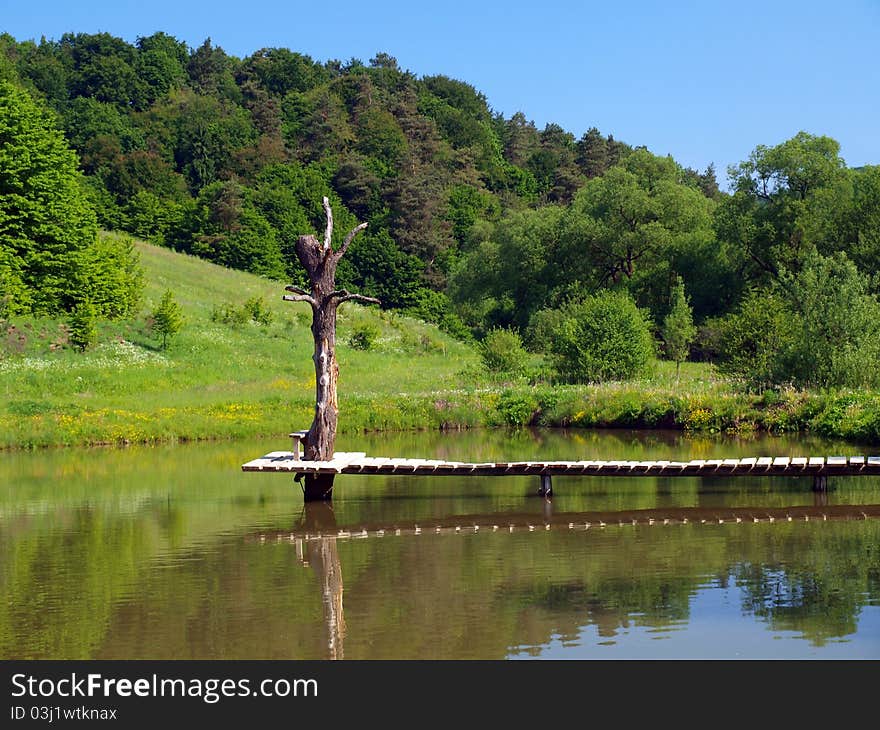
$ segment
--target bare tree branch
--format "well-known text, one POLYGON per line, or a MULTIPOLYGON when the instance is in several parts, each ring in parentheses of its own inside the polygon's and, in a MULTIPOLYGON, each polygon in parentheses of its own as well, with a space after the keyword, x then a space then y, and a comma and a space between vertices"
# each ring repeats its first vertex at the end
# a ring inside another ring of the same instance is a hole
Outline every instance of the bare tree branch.
POLYGON ((294 284, 290 284, 285 287, 285 291, 289 291, 301 295, 310 295, 310 292, 294 284))
POLYGON ((303 295, 298 295, 294 296, 290 295, 283 295, 283 301, 302 302, 308 302, 314 307, 318 307, 316 300, 311 296, 307 294, 303 295))
POLYGON ((333 220, 332 211, 329 203, 329 199, 325 196, 323 199, 323 207, 326 214, 327 222, 324 237, 323 249, 325 253, 330 250, 333 227, 333 220))
POLYGON ((335 254, 336 259, 339 260, 345 253, 351 243, 358 233, 367 228, 368 224, 369 223, 363 222, 349 232, 339 250, 335 254))
POLYGON ((337 300, 339 304, 348 301, 356 301, 364 303, 381 304, 379 299, 358 294, 354 294, 345 289, 342 289, 331 292, 327 297, 337 300))

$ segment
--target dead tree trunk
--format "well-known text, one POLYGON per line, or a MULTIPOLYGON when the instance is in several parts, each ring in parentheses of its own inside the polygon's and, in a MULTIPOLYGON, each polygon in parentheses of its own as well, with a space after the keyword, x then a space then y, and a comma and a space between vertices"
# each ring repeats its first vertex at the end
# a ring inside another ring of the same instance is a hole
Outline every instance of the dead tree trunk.
MULTIPOLYGON (((316 382, 316 401, 314 418, 305 440, 305 459, 327 461, 333 458, 338 420, 338 363, 336 359, 336 309, 345 301, 358 301, 364 303, 379 303, 378 299, 350 293, 344 289, 336 289, 335 276, 338 263, 357 234, 368 226, 363 222, 349 232, 338 250, 334 251, 332 247, 333 220, 328 198, 324 197, 323 204, 327 221, 323 243, 311 234, 299 236, 294 248, 309 277, 310 291, 291 284, 284 288, 294 294, 282 297, 285 301, 307 302, 312 306, 313 317, 311 329, 314 341, 314 359, 316 382)), ((306 475, 304 493, 306 500, 329 499, 332 493, 333 475, 306 475)))

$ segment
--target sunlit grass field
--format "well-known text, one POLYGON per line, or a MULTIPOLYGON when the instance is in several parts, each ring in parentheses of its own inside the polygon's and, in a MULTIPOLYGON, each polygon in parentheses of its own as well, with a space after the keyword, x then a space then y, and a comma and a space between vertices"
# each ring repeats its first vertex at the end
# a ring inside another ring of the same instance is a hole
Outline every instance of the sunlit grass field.
MULTIPOLYGON (((97 346, 82 353, 65 346, 64 318, 17 318, 2 323, 0 334, 0 448, 140 443, 275 436, 286 446, 286 433, 310 426, 315 396, 311 311, 307 304, 282 301, 285 282, 271 281, 145 243, 136 242, 147 283, 139 313, 126 322, 101 323, 97 346), (164 351, 148 320, 166 290, 171 290, 185 317, 185 326, 164 351), (215 315, 224 308, 237 308, 257 297, 271 314, 269 324, 224 322, 215 315)), ((880 442, 880 394, 861 392, 806 392, 790 390, 747 394, 722 377, 707 363, 683 363, 678 373, 673 362, 656 361, 650 375, 635 380, 589 385, 554 385, 539 377, 506 379, 484 370, 476 348, 440 332, 435 326, 378 308, 348 303, 339 309, 338 330, 340 433, 507 426, 670 428, 708 433, 809 432, 873 443, 880 442), (355 348, 351 335, 366 328, 372 332, 369 349, 355 348)), ((534 373, 544 371, 539 355, 533 357, 534 373)))
MULTIPOLYGON (((140 313, 130 321, 101 324, 98 345, 84 353, 51 345, 62 338, 63 319, 18 319, 5 323, 5 346, 0 365, 0 381, 5 407, 0 409, 0 447, 84 443, 113 443, 284 434, 293 428, 308 428, 314 403, 314 367, 312 361, 311 311, 307 304, 283 302, 284 284, 224 268, 158 246, 137 242, 147 284, 140 313), (171 290, 185 317, 185 326, 164 351, 146 322, 166 289, 171 290), (245 300, 259 296, 272 316, 270 324, 226 324, 212 319, 212 311, 225 306, 240 307, 245 300)), ((337 335, 340 369, 339 398, 349 425, 370 426, 369 414, 356 415, 359 410, 407 395, 424 398, 436 391, 456 390, 462 384, 458 373, 479 361, 472 349, 422 322, 348 302, 340 307, 337 335), (377 335, 370 350, 354 349, 347 342, 358 325, 374 327, 377 335)), ((405 406, 399 415, 401 428, 409 425, 405 406)))

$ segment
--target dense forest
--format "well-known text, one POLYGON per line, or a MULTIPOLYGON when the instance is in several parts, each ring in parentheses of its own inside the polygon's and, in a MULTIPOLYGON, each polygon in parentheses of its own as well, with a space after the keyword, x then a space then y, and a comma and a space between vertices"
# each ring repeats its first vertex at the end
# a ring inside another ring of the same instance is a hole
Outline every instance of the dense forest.
POLYGON ((727 170, 730 193, 720 191, 713 166, 698 172, 592 127, 579 138, 554 123, 539 129, 520 112, 505 119, 473 85, 443 75, 418 77, 381 52, 372 59, 320 62, 288 48, 265 48, 238 59, 207 40, 196 49, 161 31, 130 43, 111 35, 74 33, 38 42, 0 35, 0 315, 74 310, 86 304, 103 317, 126 316, 136 304, 139 274, 125 245, 96 238, 98 228, 127 232, 154 243, 274 279, 305 284, 293 247, 297 235, 323 230, 322 196, 329 196, 339 232, 369 223, 340 265, 339 283, 381 300, 383 308, 407 311, 460 337, 481 340, 499 368, 510 367, 520 347, 545 354, 571 380, 598 380, 635 373, 656 345, 671 359, 709 359, 750 385, 877 386, 880 354, 880 165, 848 169, 834 138, 803 132, 775 145, 757 143, 749 158, 727 170), (629 346, 631 362, 608 362, 629 346), (610 343, 605 355, 594 346, 604 338, 610 343))

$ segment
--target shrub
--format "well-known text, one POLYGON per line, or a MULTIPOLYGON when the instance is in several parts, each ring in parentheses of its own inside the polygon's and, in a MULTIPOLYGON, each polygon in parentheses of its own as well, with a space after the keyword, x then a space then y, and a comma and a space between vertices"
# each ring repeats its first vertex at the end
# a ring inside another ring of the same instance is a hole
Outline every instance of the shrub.
POLYGON ((371 350, 374 346, 380 335, 380 330, 374 325, 367 323, 363 323, 355 325, 351 334, 348 339, 349 346, 355 349, 366 351, 371 350))
POLYGON ((73 310, 68 321, 68 343, 77 350, 83 352, 94 344, 97 338, 95 307, 88 301, 82 301, 73 310))
POLYGON ((249 320, 250 316, 244 308, 240 308, 228 303, 219 306, 215 305, 211 313, 210 317, 212 321, 234 326, 242 326, 249 320))
POLYGON ((720 373, 741 379, 749 389, 764 390, 785 382, 792 375, 788 362, 795 338, 793 322, 782 297, 770 291, 751 291, 736 311, 721 321, 721 347, 718 368, 720 373))
POLYGON ((541 309, 531 316, 525 335, 525 344, 532 352, 541 352, 546 351, 553 337, 553 333, 560 324, 564 315, 561 309, 541 309))
POLYGON ((526 394, 510 392, 502 393, 497 406, 497 409, 504 423, 509 426, 514 427, 522 427, 530 423, 537 409, 537 403, 530 395, 526 394))
POLYGON ((842 253, 828 258, 814 254, 804 261, 803 269, 796 275, 783 273, 780 284, 770 291, 753 292, 746 297, 736 312, 725 319, 722 328, 722 358, 718 371, 742 379, 749 388, 760 389, 787 384, 803 387, 875 387, 880 384, 880 370, 875 366, 880 358, 880 303, 868 290, 868 281, 842 253))
POLYGON ((483 365, 490 375, 494 374, 519 376, 525 372, 528 356, 524 348, 519 334, 511 330, 500 328, 492 328, 478 346, 479 352, 483 365))
POLYGON ((572 302, 561 309, 562 315, 553 331, 549 347, 557 377, 561 380, 572 382, 596 382, 627 379, 647 372, 656 351, 648 320, 629 295, 622 292, 602 291, 579 302, 572 302))
POLYGON ((273 312, 267 308, 262 297, 252 297, 243 303, 241 307, 226 303, 220 306, 214 306, 210 316, 212 321, 235 326, 242 326, 251 321, 263 326, 269 326, 273 320, 273 312))
POLYGON ((248 318, 260 325, 266 326, 270 325, 273 319, 273 315, 271 310, 267 308, 264 299, 258 296, 248 299, 243 306, 243 311, 248 318))

